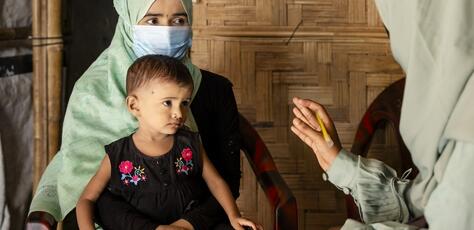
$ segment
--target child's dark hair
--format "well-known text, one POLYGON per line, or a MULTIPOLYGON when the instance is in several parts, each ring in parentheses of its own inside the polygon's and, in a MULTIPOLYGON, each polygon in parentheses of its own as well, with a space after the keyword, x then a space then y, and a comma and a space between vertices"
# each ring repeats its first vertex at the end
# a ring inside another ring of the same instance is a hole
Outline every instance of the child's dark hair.
POLYGON ((174 58, 162 55, 147 55, 137 59, 128 69, 126 81, 126 87, 127 95, 130 95, 134 91, 152 81, 157 79, 176 83, 180 86, 189 86, 192 90, 193 86, 193 80, 186 66, 180 61, 174 58))

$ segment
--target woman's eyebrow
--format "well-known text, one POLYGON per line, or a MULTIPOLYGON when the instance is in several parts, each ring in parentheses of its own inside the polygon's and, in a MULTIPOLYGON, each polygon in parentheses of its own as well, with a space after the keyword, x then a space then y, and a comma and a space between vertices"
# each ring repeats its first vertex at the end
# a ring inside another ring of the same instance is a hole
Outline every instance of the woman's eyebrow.
MULTIPOLYGON (((161 13, 148 13, 143 17, 161 17, 165 14, 161 13)), ((185 12, 180 12, 178 13, 172 14, 172 16, 186 16, 187 18, 187 13, 185 12)))
POLYGON ((183 16, 187 17, 187 13, 185 12, 179 12, 181 13, 176 13, 172 15, 174 16, 183 16))

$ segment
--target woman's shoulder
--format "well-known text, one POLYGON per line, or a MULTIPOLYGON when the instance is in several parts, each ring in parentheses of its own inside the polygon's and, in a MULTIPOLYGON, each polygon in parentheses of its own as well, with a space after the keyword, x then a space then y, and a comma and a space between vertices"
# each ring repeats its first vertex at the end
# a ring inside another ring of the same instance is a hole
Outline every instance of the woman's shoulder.
POLYGON ((85 89, 83 88, 89 89, 84 92, 88 92, 91 87, 96 87, 106 79, 107 79, 108 71, 108 56, 107 52, 104 51, 89 67, 81 76, 76 82, 74 85, 74 90, 83 89, 85 89))
POLYGON ((221 75, 205 70, 202 70, 201 68, 202 78, 202 83, 201 81, 202 86, 209 87, 232 87, 232 82, 227 78, 221 75))

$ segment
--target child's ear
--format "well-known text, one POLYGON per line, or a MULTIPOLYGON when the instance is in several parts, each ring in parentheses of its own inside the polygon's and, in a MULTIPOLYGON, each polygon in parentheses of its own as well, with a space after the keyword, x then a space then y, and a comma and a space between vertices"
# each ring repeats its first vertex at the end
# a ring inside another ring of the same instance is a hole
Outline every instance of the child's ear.
POLYGON ((134 95, 129 95, 131 96, 127 96, 126 100, 127 108, 130 113, 136 117, 139 115, 139 111, 140 111, 138 103, 138 98, 134 95))

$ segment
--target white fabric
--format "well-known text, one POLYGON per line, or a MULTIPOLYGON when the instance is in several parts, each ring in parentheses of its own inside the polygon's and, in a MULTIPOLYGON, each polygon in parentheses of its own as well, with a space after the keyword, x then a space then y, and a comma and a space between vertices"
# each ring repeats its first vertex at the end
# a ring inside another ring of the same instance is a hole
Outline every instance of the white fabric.
POLYGON ((0 78, 0 128, 3 158, 4 173, 5 183, 0 183, 0 190, 6 190, 6 199, 5 199, 9 214, 4 209, 3 216, 3 224, 10 224, 9 230, 23 229, 27 208, 31 199, 32 187, 33 143, 33 125, 31 95, 32 83, 32 74, 24 74, 0 78))
POLYGON ((31 7, 31 1, 25 0, 0 0, 0 28, 6 27, 9 28, 24 27, 31 26, 32 17, 31 16, 32 12, 31 7))
MULTIPOLYGON (((4 168, 3 161, 0 161, 0 228, 1 230, 5 230, 9 228, 10 226, 10 216, 6 199, 6 195, 5 180, 4 168)), ((1 132, 0 134, 0 159, 3 159, 3 155, 1 139, 1 132)))
POLYGON ((474 83, 470 80, 474 70, 474 19, 471 15, 474 11, 474 2, 470 0, 455 0, 451 1, 439 0, 376 0, 377 5, 381 16, 390 33, 390 42, 395 59, 401 64, 407 75, 400 125, 400 131, 405 142, 420 173, 409 193, 411 208, 417 216, 421 215, 429 199, 431 192, 437 185, 435 165, 447 163, 439 160, 441 153, 450 139, 466 141, 474 144, 474 125, 472 121, 474 117, 474 106, 468 105, 468 98, 472 99, 474 95, 474 83))
MULTIPOLYGON (((362 216, 367 223, 383 222, 364 226, 369 229, 408 229, 408 226, 395 222, 407 222, 408 216, 417 217, 424 215, 431 229, 474 229, 474 185, 472 181, 474 158, 474 107, 472 103, 474 96, 474 83, 472 78, 474 70, 474 0, 375 0, 383 21, 390 33, 390 41, 394 57, 401 65, 407 75, 401 116, 400 131, 403 139, 412 155, 413 160, 420 172, 413 182, 400 184, 400 180, 389 167, 373 160, 357 159, 343 150, 328 171, 329 179, 338 186, 349 191, 359 203, 362 216), (353 177, 342 179, 343 171, 352 172, 353 177), (394 180, 396 184, 392 186, 394 180)), ((355 226, 352 220, 344 225, 348 230, 355 226)))

